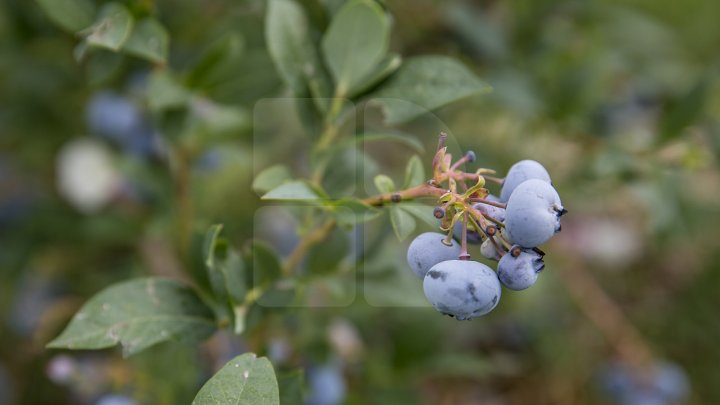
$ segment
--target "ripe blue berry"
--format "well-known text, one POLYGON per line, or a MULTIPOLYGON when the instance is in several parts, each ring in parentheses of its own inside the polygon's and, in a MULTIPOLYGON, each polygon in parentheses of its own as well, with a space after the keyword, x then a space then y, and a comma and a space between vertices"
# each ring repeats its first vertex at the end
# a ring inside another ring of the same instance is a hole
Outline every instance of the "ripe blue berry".
POLYGON ((623 405, 666 404, 675 404, 684 402, 690 390, 689 381, 684 371, 675 364, 664 362, 658 362, 644 374, 640 373, 623 363, 613 363, 605 367, 601 375, 601 382, 606 393, 614 399, 616 403, 623 405))
POLYGON ((497 272, 499 279, 504 286, 513 290, 523 290, 528 288, 534 284, 537 280, 538 274, 544 267, 544 263, 542 257, 535 251, 528 249, 522 249, 517 257, 510 253, 506 254, 499 260, 497 272))
POLYGON ((500 256, 497 249, 488 237, 481 245, 480 250, 481 253, 485 258, 496 261, 500 260, 500 256))
POLYGON ((505 220, 505 209, 498 207, 482 203, 476 203, 473 207, 478 210, 485 215, 493 218, 501 222, 505 220))
POLYGON ((305 403, 309 405, 333 405, 342 403, 346 397, 347 386, 341 370, 337 365, 332 364, 328 364, 323 366, 310 368, 307 373, 307 377, 309 389, 309 397, 305 403))
POLYGON ((439 263, 448 260, 457 259, 460 254, 460 247, 458 243, 453 240, 450 246, 445 244, 446 235, 434 232, 426 232, 416 237, 411 243, 408 249, 407 256, 407 261, 410 267, 418 277, 423 278, 430 268, 439 263))
POLYGON ((88 103, 86 111, 86 121, 89 129, 92 134, 103 137, 123 146, 127 151, 142 156, 148 156, 158 152, 158 148, 156 136, 149 122, 144 116, 140 108, 127 98, 109 91, 103 91, 95 94, 88 103))
POLYGON ((550 239, 555 233, 560 231, 560 216, 566 212, 555 189, 547 182, 535 178, 524 182, 517 187, 508 201, 505 214, 505 223, 507 232, 514 243, 526 248, 530 248, 538 246, 550 239))
POLYGON ((539 162, 532 160, 522 160, 513 165, 508 172, 503 183, 500 196, 500 199, 503 203, 508 201, 515 188, 525 181, 531 179, 538 179, 550 183, 551 181, 550 177, 547 171, 539 162))
POLYGON ((459 320, 467 320, 487 314, 498 304, 501 293, 501 287, 496 274, 487 266, 478 262, 466 260, 449 260, 437 264, 428 271, 424 279, 423 286, 425 295, 435 309, 444 314, 452 316, 459 320))

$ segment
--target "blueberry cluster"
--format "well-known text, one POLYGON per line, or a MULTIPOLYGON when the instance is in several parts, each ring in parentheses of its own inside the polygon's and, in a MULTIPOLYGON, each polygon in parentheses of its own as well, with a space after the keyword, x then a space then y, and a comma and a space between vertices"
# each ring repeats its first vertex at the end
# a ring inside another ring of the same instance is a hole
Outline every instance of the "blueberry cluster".
POLYGON ((501 295, 501 284, 512 290, 525 290, 537 281, 539 272, 544 269, 543 252, 538 247, 561 230, 560 217, 567 212, 551 182, 549 174, 541 164, 532 160, 523 160, 513 165, 503 180, 482 175, 490 171, 481 168, 474 175, 456 171, 457 164, 451 166, 443 148, 439 148, 440 160, 445 162, 434 167, 435 177, 429 184, 439 187, 439 180, 448 179, 450 187, 441 197, 434 211, 435 217, 441 220, 440 228, 448 233, 428 232, 417 236, 408 247, 407 261, 414 273, 423 280, 424 294, 436 310, 459 320, 467 320, 487 314, 497 306, 501 295), (497 273, 485 264, 470 260, 467 244, 477 244, 482 257, 498 262, 497 273), (501 184, 500 197, 492 196, 484 186, 487 177, 501 184), (467 180, 478 181, 474 187, 457 186, 467 180))

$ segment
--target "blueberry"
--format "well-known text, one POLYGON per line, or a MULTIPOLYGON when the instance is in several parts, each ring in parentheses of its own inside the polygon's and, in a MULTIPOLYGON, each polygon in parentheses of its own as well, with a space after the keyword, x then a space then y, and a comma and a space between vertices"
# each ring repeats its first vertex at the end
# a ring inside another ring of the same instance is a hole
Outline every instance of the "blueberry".
POLYGON ((460 247, 457 242, 452 241, 450 246, 445 244, 446 235, 434 232, 426 232, 416 237, 411 243, 408 249, 407 256, 407 261, 410 267, 417 276, 421 278, 425 276, 429 269, 438 263, 448 260, 457 259, 460 254, 460 247))
POLYGON ((459 320, 467 320, 487 314, 495 308, 499 301, 501 293, 501 287, 496 274, 487 266, 478 262, 466 260, 448 260, 437 264, 428 271, 424 279, 423 286, 425 295, 435 309, 444 314, 452 316, 459 320))
POLYGON ((89 129, 92 134, 108 139, 120 145, 130 152, 142 156, 150 155, 158 151, 156 135, 150 124, 136 104, 126 97, 107 91, 102 91, 95 94, 88 103, 86 111, 86 121, 89 129))
POLYGON ((500 196, 500 199, 503 203, 508 201, 515 188, 525 181, 531 179, 538 179, 550 183, 551 181, 550 177, 547 171, 539 162, 532 160, 522 160, 513 165, 508 172, 503 183, 500 196))
POLYGON ((538 274, 544 267, 543 258, 536 252, 529 249, 522 249, 517 257, 510 253, 503 255, 498 264, 497 272, 500 282, 506 287, 513 290, 523 290, 528 288, 534 284, 537 280, 538 274))
POLYGON ((493 218, 501 222, 505 220, 505 209, 491 205, 486 204, 482 203, 476 203, 473 207, 478 210, 485 215, 493 218))
POLYGON ((652 369, 643 374, 639 373, 625 364, 617 362, 606 366, 601 375, 601 381, 605 392, 619 404, 627 405, 672 404, 684 402, 690 391, 689 382, 683 370, 675 364, 664 362, 658 362, 654 364, 652 369))
POLYGON ((514 243, 526 248, 531 248, 540 245, 548 240, 556 233, 560 231, 560 216, 566 212, 555 189, 547 182, 536 179, 524 181, 516 188, 508 201, 505 216, 505 223, 508 234, 514 243))
POLYGON ((330 364, 319 367, 315 367, 308 370, 307 376, 309 388, 309 396, 306 402, 307 405, 336 405, 342 403, 346 395, 346 383, 339 367, 333 364, 330 364))
POLYGON ((486 239, 480 246, 480 251, 483 257, 492 260, 496 261, 500 260, 500 257, 498 251, 495 246, 490 239, 486 239))
POLYGON ((656 365, 654 376, 654 388, 665 397, 674 402, 679 401, 686 397, 690 390, 690 386, 688 378, 683 369, 677 365, 669 362, 661 362, 656 365))
POLYGON ((96 405, 137 405, 137 403, 131 399, 125 396, 113 394, 109 394, 103 396, 97 400, 96 405))

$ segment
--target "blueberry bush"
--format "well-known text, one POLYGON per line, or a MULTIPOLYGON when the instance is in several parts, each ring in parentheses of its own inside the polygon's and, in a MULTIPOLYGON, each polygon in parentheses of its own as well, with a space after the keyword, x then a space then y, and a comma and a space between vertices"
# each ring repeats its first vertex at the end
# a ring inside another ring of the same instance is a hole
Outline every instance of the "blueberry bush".
POLYGON ((720 7, 710 0, 583 2, 579 1, 219 0, 195 1, 116 0, 10 0, 0 5, 0 262, 0 317, 0 404, 366 404, 583 403, 649 404, 714 403, 720 400, 716 323, 720 133, 719 29, 713 19, 720 7))

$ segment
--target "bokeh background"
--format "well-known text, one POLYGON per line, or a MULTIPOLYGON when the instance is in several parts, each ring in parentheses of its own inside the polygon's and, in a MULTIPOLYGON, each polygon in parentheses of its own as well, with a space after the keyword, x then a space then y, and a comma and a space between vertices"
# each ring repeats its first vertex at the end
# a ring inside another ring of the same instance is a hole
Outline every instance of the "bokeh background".
MULTIPOLYGON (((569 212, 560 235, 545 247, 547 267, 536 286, 524 293, 504 292, 501 305, 488 317, 461 323, 412 304, 422 291, 418 282, 405 276, 404 249, 384 219, 368 225, 363 240, 376 254, 362 259, 351 305, 270 312, 240 337, 221 332, 199 348, 169 342, 123 361, 119 350, 65 353, 44 348, 85 300, 113 282, 148 274, 182 277, 183 262, 178 256, 177 230, 223 222, 226 237, 240 248, 256 235, 285 255, 297 241, 293 209, 265 207, 251 187, 256 170, 277 161, 288 162, 302 176, 308 175, 301 128, 291 112, 273 114, 273 124, 283 128, 271 142, 259 141, 253 116, 257 100, 287 96, 263 42, 263 0, 136 1, 154 7, 172 35, 170 66, 180 71, 194 63, 209 45, 230 36, 240 42, 236 54, 203 80, 207 98, 223 105, 222 111, 198 101, 199 130, 212 135, 187 158, 184 187, 177 187, 177 162, 168 158, 164 129, 155 126, 143 101, 150 66, 140 60, 107 58, 99 70, 93 62, 79 64, 72 58, 76 39, 56 28, 33 0, 4 0, 0 7, 0 404, 188 404, 204 381, 226 360, 248 349, 269 356, 276 368, 305 368, 309 403, 390 404, 602 404, 614 401, 603 389, 622 350, 650 350, 654 358, 681 366, 691 385, 687 404, 720 404, 720 263, 720 23, 720 2, 711 0, 497 1, 388 0, 384 4, 394 17, 392 49, 405 56, 431 53, 454 56, 495 88, 492 94, 462 100, 395 130, 414 135, 425 147, 422 157, 428 168, 439 129, 449 130, 458 148, 475 150, 480 165, 504 172, 517 160, 530 157, 545 164, 569 212), (630 344, 611 340, 618 334, 639 337, 630 344), (620 323, 602 321, 623 313, 620 323)), ((395 144, 363 150, 363 177, 383 172, 399 179, 414 149, 395 144)), ((329 272, 326 285, 344 292, 342 280, 329 272)), ((336 237, 324 249, 347 249, 336 237)), ((343 1, 305 1, 333 8, 343 1)))

